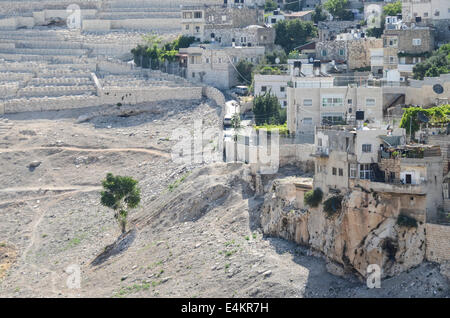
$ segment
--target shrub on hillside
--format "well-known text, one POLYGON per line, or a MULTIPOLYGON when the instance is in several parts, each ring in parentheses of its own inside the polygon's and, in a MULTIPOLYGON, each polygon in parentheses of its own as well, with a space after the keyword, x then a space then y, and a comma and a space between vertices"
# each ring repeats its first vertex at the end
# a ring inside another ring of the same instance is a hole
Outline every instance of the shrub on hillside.
POLYGON ((320 188, 316 188, 316 189, 306 192, 304 198, 304 203, 312 207, 317 207, 320 203, 321 202, 323 197, 323 193, 321 189, 320 188))
POLYGON ((324 201, 323 206, 324 204, 324 212, 326 212, 328 217, 330 217, 334 215, 337 212, 341 210, 343 197, 342 195, 337 195, 333 196, 324 201))
POLYGON ((400 214, 397 219, 397 225, 411 228, 413 227, 417 227, 417 220, 413 218, 406 215, 400 214))

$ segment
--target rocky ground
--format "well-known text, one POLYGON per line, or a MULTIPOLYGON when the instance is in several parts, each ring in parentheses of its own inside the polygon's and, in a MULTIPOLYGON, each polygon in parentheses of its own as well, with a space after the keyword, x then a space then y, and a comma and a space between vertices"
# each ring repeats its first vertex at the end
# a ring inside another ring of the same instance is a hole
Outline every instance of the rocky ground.
MULTIPOLYGON (((170 151, 176 143, 171 137, 174 130, 183 126, 192 132, 195 119, 203 118, 203 129, 219 127, 219 110, 209 100, 141 105, 133 109, 103 108, 11 115, 0 120, 0 214, 0 297, 299 297, 450 297, 449 286, 436 265, 425 263, 406 273, 382 281, 382 288, 369 290, 365 284, 355 279, 338 277, 327 273, 324 259, 312 255, 307 249, 281 239, 265 237, 260 233, 259 214, 264 197, 258 194, 258 182, 247 165, 216 163, 174 163, 170 151), (116 242, 120 234, 111 211, 99 205, 100 182, 108 172, 136 177, 142 190, 141 206, 130 214, 130 232, 116 242), (81 288, 69 288, 67 283, 79 267, 81 274, 81 288)), ((301 171, 293 167, 285 167, 279 175, 302 175, 301 171)))

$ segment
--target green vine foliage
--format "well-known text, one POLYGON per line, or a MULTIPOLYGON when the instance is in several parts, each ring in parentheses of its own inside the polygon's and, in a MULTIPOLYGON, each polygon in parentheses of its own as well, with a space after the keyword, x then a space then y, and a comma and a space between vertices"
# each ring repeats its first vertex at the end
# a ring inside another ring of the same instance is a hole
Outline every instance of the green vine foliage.
POLYGON ((446 104, 426 109, 419 107, 410 107, 405 109, 400 123, 400 127, 406 129, 407 134, 411 134, 411 132, 414 137, 415 132, 419 130, 420 124, 418 117, 418 112, 422 113, 430 119, 430 124, 445 124, 450 122, 450 104, 446 104))

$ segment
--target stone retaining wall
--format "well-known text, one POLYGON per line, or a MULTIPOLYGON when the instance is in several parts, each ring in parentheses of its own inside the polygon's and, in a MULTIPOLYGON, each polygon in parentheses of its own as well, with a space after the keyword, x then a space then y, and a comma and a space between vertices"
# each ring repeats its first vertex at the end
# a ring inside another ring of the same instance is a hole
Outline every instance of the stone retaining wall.
POLYGON ((442 263, 450 260, 450 226, 439 225, 427 223, 426 226, 426 256, 427 260, 435 262, 442 263))

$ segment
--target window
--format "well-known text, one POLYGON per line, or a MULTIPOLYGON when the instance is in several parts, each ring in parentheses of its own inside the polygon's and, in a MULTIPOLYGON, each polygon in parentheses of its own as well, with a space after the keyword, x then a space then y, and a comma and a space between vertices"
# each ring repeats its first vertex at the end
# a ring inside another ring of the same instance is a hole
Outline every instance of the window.
POLYGON ((210 59, 208 58, 206 58, 206 63, 209 64, 210 63, 210 59))
POLYGON ((192 78, 195 78, 195 72, 192 72, 192 78))
POLYGON ((393 56, 389 56, 389 63, 392 63, 390 64, 394 63, 395 60, 393 56))
POLYGON ((332 169, 332 175, 336 175, 337 174, 337 170, 334 166, 332 169))
POLYGON ((389 46, 394 47, 398 46, 397 45, 397 39, 395 38, 391 38, 393 39, 389 39, 389 46))
POLYGON ((360 164, 360 179, 371 179, 371 177, 372 173, 370 168, 370 164, 360 164))
POLYGON ((262 92, 266 92, 267 91, 267 87, 266 86, 262 86, 261 89, 262 92))
POLYGON ((322 98, 322 107, 330 107, 343 106, 343 99, 338 97, 328 97, 326 98, 322 98))
POLYGON ((327 55, 327 51, 326 50, 322 50, 321 53, 322 56, 326 56, 327 55))
POLYGON ((363 144, 362 147, 362 152, 367 153, 371 153, 372 151, 371 146, 373 145, 369 144, 363 144))
POLYGON ((185 28, 187 30, 189 30, 189 25, 186 25, 185 28))
POLYGON ((227 16, 225 15, 222 16, 222 20, 224 23, 227 19, 227 16))
POLYGON ((209 16, 209 21, 212 22, 214 21, 214 16, 209 16))
POLYGON ((433 15, 438 16, 440 15, 440 12, 439 11, 435 11, 435 14, 433 15))
POLYGON ((342 124, 345 122, 342 115, 323 115, 322 118, 322 124, 326 125, 337 124, 342 124))
POLYGON ((339 176, 343 176, 343 169, 341 168, 339 168, 339 176))
POLYGON ((352 105, 352 99, 348 99, 348 102, 347 100, 348 105, 352 105))
POLYGON ((304 99, 303 102, 303 106, 312 106, 312 99, 304 99))
POLYGON ((424 12, 424 17, 428 17, 428 12, 424 12))
POLYGON ((218 62, 219 64, 222 63, 222 58, 218 58, 218 62))
POLYGON ((241 43, 246 43, 247 41, 246 42, 246 37, 241 37, 240 41, 241 39, 241 43))
POLYGON ((200 28, 201 27, 197 26, 195 28, 196 33, 199 33, 200 32, 200 28))
POLYGON ((375 106, 375 104, 376 102, 374 98, 366 98, 366 106, 369 107, 375 106))
POLYGON ((285 92, 285 87, 283 86, 280 87, 280 92, 285 92))
POLYGON ((194 12, 194 18, 197 19, 201 19, 202 17, 202 12, 194 12))
POLYGON ((192 17, 192 12, 183 12, 183 19, 191 19, 192 17))
POLYGON ((287 105, 287 101, 283 101, 283 107, 286 107, 287 105))
POLYGON ((195 58, 196 57, 192 56, 190 58, 190 64, 195 64, 195 58))
POLYGON ((412 40, 412 44, 413 46, 417 46, 421 45, 421 40, 419 37, 418 39, 414 39, 412 40))
POLYGON ((318 138, 318 146, 321 147, 322 145, 322 138, 318 138))
POLYGON ((357 168, 356 164, 350 164, 350 178, 354 179, 355 178, 357 177, 357 168))
POLYGON ((339 55, 342 56, 344 56, 345 52, 344 49, 340 49, 339 51, 339 55))
POLYGON ((312 125, 312 118, 308 117, 309 118, 303 118, 303 124, 306 125, 312 125))

